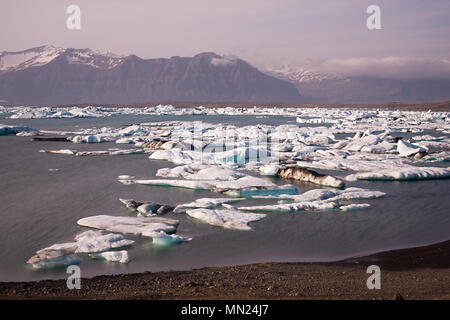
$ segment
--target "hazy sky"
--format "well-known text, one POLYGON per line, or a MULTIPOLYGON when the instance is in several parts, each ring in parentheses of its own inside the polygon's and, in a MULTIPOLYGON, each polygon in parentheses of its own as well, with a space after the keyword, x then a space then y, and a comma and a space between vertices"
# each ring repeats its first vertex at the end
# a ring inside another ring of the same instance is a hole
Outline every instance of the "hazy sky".
POLYGON ((412 68, 417 75, 426 72, 450 76, 450 0, 341 0, 229 0, 225 1, 207 0, 136 0, 132 1, 106 0, 28 0, 0 0, 0 50, 14 51, 47 44, 64 47, 85 48, 110 51, 119 54, 135 54, 143 58, 168 57, 176 55, 191 56, 200 52, 213 51, 222 54, 234 54, 257 66, 280 65, 286 63, 293 65, 308 65, 320 70, 338 73, 379 72, 384 70, 405 75, 412 68), (66 9, 71 3, 81 7, 81 30, 74 31, 66 29, 66 9), (371 3, 381 6, 381 30, 368 30, 366 26, 366 9, 371 3))

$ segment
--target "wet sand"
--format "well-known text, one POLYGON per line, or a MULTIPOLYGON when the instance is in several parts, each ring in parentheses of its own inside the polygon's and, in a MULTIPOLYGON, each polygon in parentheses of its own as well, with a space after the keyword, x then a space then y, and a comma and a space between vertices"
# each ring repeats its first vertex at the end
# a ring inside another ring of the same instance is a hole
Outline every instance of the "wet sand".
POLYGON ((81 279, 81 290, 67 290, 66 280, 50 280, 46 281, 13 283, 8 282, 0 283, 0 299, 450 299, 450 240, 439 244, 423 247, 385 252, 365 257, 330 263, 270 263, 239 266, 202 268, 198 270, 131 274, 95 277, 90 279, 81 279), (366 281, 369 276, 366 272, 368 265, 378 265, 381 270, 381 289, 367 290, 366 281))

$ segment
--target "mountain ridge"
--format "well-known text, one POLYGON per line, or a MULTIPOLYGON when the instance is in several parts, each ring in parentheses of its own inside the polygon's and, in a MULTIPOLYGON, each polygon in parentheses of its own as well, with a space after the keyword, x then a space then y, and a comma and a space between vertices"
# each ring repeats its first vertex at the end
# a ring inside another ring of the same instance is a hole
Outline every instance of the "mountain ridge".
POLYGON ((297 89, 289 82, 272 77, 260 71, 243 60, 233 57, 221 56, 211 52, 200 53, 192 57, 182 57, 176 56, 169 58, 143 59, 135 55, 119 56, 104 54, 88 49, 58 48, 50 46, 42 46, 18 52, 1 52, 0 57, 0 100, 5 100, 10 104, 43 105, 89 103, 135 103, 166 100, 191 101, 257 101, 280 102, 301 102, 301 97, 297 89))

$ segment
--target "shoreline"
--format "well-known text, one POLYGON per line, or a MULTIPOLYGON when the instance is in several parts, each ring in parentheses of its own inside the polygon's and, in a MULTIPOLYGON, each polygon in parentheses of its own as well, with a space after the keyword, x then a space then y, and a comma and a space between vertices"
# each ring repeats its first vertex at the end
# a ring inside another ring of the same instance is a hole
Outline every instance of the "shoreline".
POLYGON ((445 112, 450 111, 450 100, 434 102, 393 102, 371 103, 357 103, 353 102, 347 103, 332 103, 296 102, 291 103, 287 102, 260 102, 230 101, 172 101, 168 100, 166 101, 146 102, 131 104, 114 104, 106 103, 102 104, 96 103, 91 104, 87 103, 56 105, 45 105, 48 107, 71 107, 75 106, 82 107, 92 106, 97 107, 120 108, 127 107, 144 108, 150 105, 172 105, 178 108, 195 108, 201 106, 208 108, 220 108, 229 107, 237 109, 242 108, 253 108, 254 106, 262 108, 338 108, 361 109, 382 109, 391 110, 414 111, 426 111, 430 110, 434 112, 444 111, 445 112))
POLYGON ((93 277, 88 279, 81 278, 81 290, 67 290, 66 280, 44 280, 32 282, 0 282, 0 299, 196 299, 365 299, 450 299, 450 240, 444 242, 427 246, 383 252, 363 257, 328 263, 261 263, 248 265, 221 267, 209 267, 187 271, 146 272, 133 274, 107 275, 93 277), (366 284, 367 278, 371 275, 366 273, 368 265, 378 265, 381 270, 381 290, 368 290, 366 284))

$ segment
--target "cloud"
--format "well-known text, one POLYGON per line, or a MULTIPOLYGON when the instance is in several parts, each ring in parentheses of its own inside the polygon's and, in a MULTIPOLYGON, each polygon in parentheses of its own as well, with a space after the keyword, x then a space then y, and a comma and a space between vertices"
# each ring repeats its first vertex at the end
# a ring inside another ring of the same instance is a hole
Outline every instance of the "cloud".
POLYGON ((450 59, 446 58, 416 57, 408 57, 391 56, 379 58, 358 58, 336 59, 328 59, 316 65, 314 69, 321 72, 345 77, 366 76, 383 78, 406 79, 450 79, 450 59))

